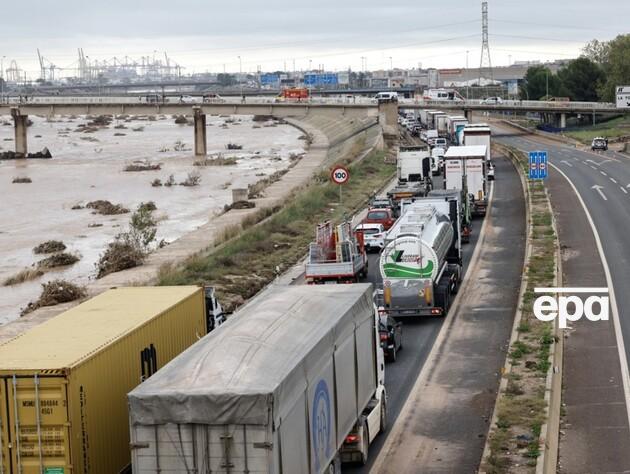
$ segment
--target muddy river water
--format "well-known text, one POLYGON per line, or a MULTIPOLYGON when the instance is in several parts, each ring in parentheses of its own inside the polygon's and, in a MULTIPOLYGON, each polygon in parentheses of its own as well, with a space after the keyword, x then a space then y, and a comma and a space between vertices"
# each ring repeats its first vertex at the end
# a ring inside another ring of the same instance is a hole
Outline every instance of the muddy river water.
MULTIPOLYGON (((71 209, 100 198, 133 210, 140 202, 153 201, 157 207, 155 214, 158 220, 157 240, 172 241, 206 223, 231 201, 232 188, 245 188, 263 177, 288 166, 292 155, 304 152, 303 133, 289 125, 270 122, 254 122, 252 116, 222 117, 207 117, 208 154, 222 153, 224 157, 236 157, 237 163, 230 166, 193 166, 193 126, 175 124, 171 116, 151 120, 137 118, 113 121, 107 126, 88 133, 79 130, 79 126, 90 121, 85 117, 64 117, 49 121, 44 118, 31 117, 33 123, 28 130, 29 152, 35 152, 47 147, 53 155, 52 159, 0 161, 0 283, 46 256, 35 255, 32 250, 38 244, 52 239, 64 241, 70 252, 81 256, 79 262, 71 266, 49 271, 37 279, 12 286, 0 286, 0 324, 15 319, 26 304, 38 297, 43 282, 60 278, 83 284, 94 278, 96 261, 110 240, 127 227, 130 214, 107 216, 93 214, 91 209, 71 209), (157 178, 164 182, 172 174, 176 183, 184 181, 190 172, 198 172, 201 177, 199 186, 152 187, 151 182, 157 178), (124 168, 138 159, 161 164, 161 169, 156 171, 126 172, 124 168), (29 177, 32 183, 11 183, 15 177, 29 177), (226 150, 227 143, 243 145, 242 150, 226 150)), ((13 129, 10 117, 0 117, 0 151, 14 150, 13 129)))

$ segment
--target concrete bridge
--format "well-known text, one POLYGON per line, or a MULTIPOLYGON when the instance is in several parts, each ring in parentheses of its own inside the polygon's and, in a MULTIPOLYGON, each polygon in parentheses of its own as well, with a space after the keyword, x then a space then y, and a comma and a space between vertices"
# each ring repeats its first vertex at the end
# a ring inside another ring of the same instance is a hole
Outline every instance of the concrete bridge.
POLYGON ((545 114, 547 119, 553 119, 560 128, 565 128, 567 115, 590 114, 594 117, 598 114, 615 114, 623 112, 613 104, 576 102, 505 101, 493 105, 478 100, 460 101, 446 101, 411 99, 402 99, 397 103, 378 104, 375 100, 368 98, 320 98, 302 102, 280 102, 268 97, 249 97, 245 100, 226 102, 204 103, 202 97, 192 97, 198 102, 193 104, 180 103, 178 98, 164 98, 159 102, 154 94, 144 96, 96 97, 53 96, 13 97, 0 106, 0 115, 11 115, 14 120, 16 153, 26 155, 28 151, 26 126, 28 114, 44 116, 67 115, 151 115, 172 114, 192 116, 194 120, 195 155, 206 155, 206 115, 267 115, 282 118, 318 115, 340 118, 357 119, 378 118, 386 136, 396 136, 397 117, 396 109, 419 109, 450 110, 465 114, 470 120, 474 111, 499 112, 533 112, 545 114))

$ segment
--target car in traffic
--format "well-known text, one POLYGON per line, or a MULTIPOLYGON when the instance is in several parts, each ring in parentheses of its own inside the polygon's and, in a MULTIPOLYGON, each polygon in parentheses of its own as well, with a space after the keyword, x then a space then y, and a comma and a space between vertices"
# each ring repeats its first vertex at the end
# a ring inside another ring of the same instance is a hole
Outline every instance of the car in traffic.
POLYGON ((489 105, 493 105, 502 104, 503 102, 502 98, 500 97, 488 97, 482 101, 482 104, 489 105))
POLYGON ((226 101, 219 94, 213 93, 208 93, 204 94, 202 99, 203 103, 223 103, 226 101))
POLYGON ((487 175, 487 179, 490 180, 494 180, 495 178, 495 168, 494 164, 490 163, 488 166, 487 175))
POLYGON ((385 238, 386 232, 382 224, 359 224, 355 229, 355 233, 362 234, 364 246, 366 252, 374 251, 379 251, 383 249, 385 244, 385 238))
POLYGON ((430 145, 434 148, 441 148, 445 151, 446 151, 448 147, 448 143, 447 139, 442 137, 439 137, 434 139, 432 144, 430 145))
POLYGON ((394 216, 393 210, 389 208, 372 208, 368 210, 366 218, 362 222, 362 224, 382 224, 384 229, 384 230, 388 230, 392 227, 396 220, 394 216))
POLYGON ((591 149, 593 151, 598 150, 607 151, 608 149, 608 140, 605 138, 601 137, 597 137, 592 140, 591 149))
POLYGON ((196 99, 193 97, 189 95, 182 95, 181 97, 180 95, 179 102, 181 104, 192 104, 196 102, 196 99))
POLYGON ((380 92, 375 95, 374 99, 379 103, 396 102, 398 102, 398 96, 397 92, 380 92))
POLYGON ((380 343, 387 361, 394 362, 397 360, 397 352, 403 348, 402 333, 402 322, 397 321, 392 317, 388 315, 381 315, 379 318, 379 329, 380 343))

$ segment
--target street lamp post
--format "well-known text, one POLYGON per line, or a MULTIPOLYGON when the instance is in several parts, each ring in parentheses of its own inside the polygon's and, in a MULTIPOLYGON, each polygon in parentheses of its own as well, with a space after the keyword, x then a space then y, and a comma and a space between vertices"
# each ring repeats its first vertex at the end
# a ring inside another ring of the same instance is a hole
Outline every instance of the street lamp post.
POLYGON ((466 99, 469 100, 469 70, 468 72, 469 64, 468 60, 469 58, 469 50, 467 50, 466 53, 466 72, 465 76, 466 86, 466 99))
POLYGON ((1 58, 0 56, 0 77, 2 81, 0 84, 1 84, 0 95, 0 102, 1 104, 4 100, 4 84, 5 80, 4 75, 3 61, 6 56, 2 56, 1 58))
POLYGON ((393 60, 392 56, 389 57, 390 63, 390 70, 394 71, 393 70, 393 60))
POLYGON ((548 102, 549 98, 549 70, 550 69, 546 68, 546 99, 548 102))
POLYGON ((240 89, 241 101, 243 101, 243 93, 242 74, 242 59, 240 55, 238 56, 239 62, 239 79, 240 89))

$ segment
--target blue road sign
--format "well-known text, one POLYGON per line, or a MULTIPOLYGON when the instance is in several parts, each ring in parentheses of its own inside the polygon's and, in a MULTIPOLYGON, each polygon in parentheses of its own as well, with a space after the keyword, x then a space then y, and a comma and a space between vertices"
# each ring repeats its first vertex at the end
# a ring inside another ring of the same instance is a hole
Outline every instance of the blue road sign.
POLYGON ((538 163, 539 175, 539 179, 546 179, 548 175, 548 167, 547 152, 545 151, 542 151, 538 152, 538 163))
POLYGON ((538 179, 538 152, 529 152, 529 179, 538 179))
POLYGON ((529 153, 529 179, 546 179, 548 176, 548 157, 546 151, 534 151, 529 153))

